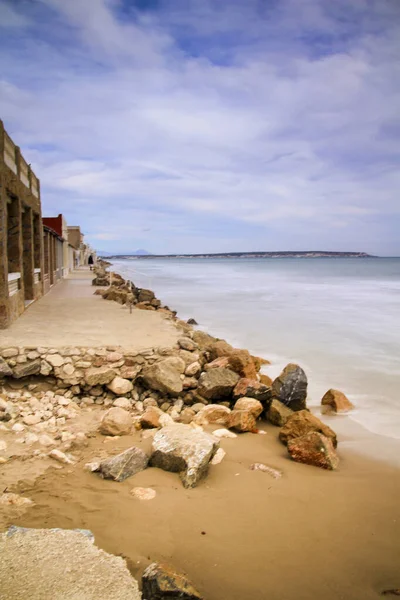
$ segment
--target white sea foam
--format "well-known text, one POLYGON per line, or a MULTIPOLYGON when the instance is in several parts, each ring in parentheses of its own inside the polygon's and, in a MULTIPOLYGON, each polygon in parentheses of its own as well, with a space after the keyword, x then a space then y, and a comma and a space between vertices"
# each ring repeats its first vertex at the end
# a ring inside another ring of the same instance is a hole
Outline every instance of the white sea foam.
POLYGON ((203 328, 233 344, 269 358, 274 364, 265 371, 274 377, 288 361, 299 362, 305 369, 309 377, 310 405, 318 406, 323 393, 331 386, 343 390, 357 407, 351 417, 373 432, 400 440, 400 259, 166 259, 162 260, 120 261, 114 265, 120 272, 142 287, 151 287, 164 302, 177 310, 181 318, 195 317, 203 328))

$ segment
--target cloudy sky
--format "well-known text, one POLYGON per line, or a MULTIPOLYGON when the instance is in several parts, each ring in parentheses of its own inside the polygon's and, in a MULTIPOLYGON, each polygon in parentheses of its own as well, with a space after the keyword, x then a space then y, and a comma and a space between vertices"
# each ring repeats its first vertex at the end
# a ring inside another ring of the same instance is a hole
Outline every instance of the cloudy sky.
POLYGON ((0 117, 41 180, 43 214, 49 216, 62 212, 70 224, 80 224, 89 241, 102 251, 125 252, 143 247, 154 253, 313 249, 363 251, 385 255, 400 255, 400 1, 391 0, 0 0, 0 117))

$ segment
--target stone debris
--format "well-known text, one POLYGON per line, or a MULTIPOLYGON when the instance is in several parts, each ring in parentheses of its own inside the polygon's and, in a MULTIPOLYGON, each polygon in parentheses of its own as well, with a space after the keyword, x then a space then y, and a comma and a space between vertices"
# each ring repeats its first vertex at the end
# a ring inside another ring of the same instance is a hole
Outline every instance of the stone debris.
POLYGON ((100 462, 99 468, 94 470, 99 472, 102 477, 106 479, 113 479, 114 481, 121 482, 148 467, 149 458, 145 452, 139 448, 135 447, 131 447, 123 452, 100 462))
POLYGON ((232 439, 237 438, 237 434, 227 429, 222 428, 212 432, 212 435, 218 438, 230 438, 232 439))
POLYGON ((132 426, 132 418, 129 412, 119 407, 112 407, 103 416, 99 429, 101 434, 114 436, 127 435, 131 432, 132 426))
POLYGON ((303 411, 296 412, 288 418, 285 425, 280 429, 279 438, 286 446, 291 439, 300 437, 310 432, 316 432, 322 434, 326 437, 331 439, 334 447, 337 447, 337 438, 335 432, 314 415, 306 410, 301 410, 303 411))
POLYGON ((278 470, 268 466, 262 463, 254 463, 250 466, 250 470, 253 470, 265 472, 272 476, 273 478, 278 479, 282 477, 282 472, 278 470))
POLYGON ((339 458, 335 451, 334 446, 331 439, 316 431, 312 431, 300 437, 289 440, 287 445, 289 453, 292 459, 298 462, 319 467, 326 469, 333 470, 337 469, 339 464, 339 458))
POLYGON ((34 505, 34 502, 30 499, 11 492, 6 492, 0 495, 0 505, 19 507, 24 506, 30 505, 34 505))
POLYGON ((61 463, 71 465, 75 464, 75 461, 71 455, 66 454, 58 449, 54 449, 49 452, 48 456, 61 463))
POLYGON ((217 465, 221 463, 226 454, 225 450, 223 448, 219 448, 213 457, 210 462, 213 465, 217 465))
POLYGON ((156 492, 153 488, 134 487, 130 492, 136 499, 141 500, 150 500, 155 498, 156 496, 156 492))
POLYGON ((292 410, 297 411, 302 410, 306 408, 307 390, 308 384, 307 377, 303 369, 296 364, 290 363, 284 369, 278 377, 274 381, 272 387, 272 398, 273 398, 281 402, 292 410))
POLYGON ((36 600, 140 600, 141 596, 137 582, 131 575, 123 559, 107 553, 94 545, 94 538, 91 532, 80 530, 46 529, 30 529, 11 527, 7 532, 0 535, 0 595, 6 594, 7 600, 19 600, 23 599, 36 600), (40 565, 40 576, 38 576, 38 565, 40 565))
POLYGON ((160 468, 164 470, 179 473, 184 487, 189 488, 195 487, 207 474, 210 461, 216 452, 218 448, 219 443, 216 438, 200 430, 187 425, 174 423, 166 426, 156 433, 153 440, 152 449, 152 455, 150 461, 151 466, 160 468))
POLYGON ((176 598, 182 600, 203 600, 203 598, 186 576, 176 570, 171 566, 166 564, 152 563, 145 570, 142 577, 142 596, 143 600, 164 600, 176 598))
POLYGON ((345 395, 345 394, 340 391, 333 389, 331 389, 326 392, 321 401, 322 412, 327 413, 344 413, 348 412, 354 408, 354 406, 345 395))

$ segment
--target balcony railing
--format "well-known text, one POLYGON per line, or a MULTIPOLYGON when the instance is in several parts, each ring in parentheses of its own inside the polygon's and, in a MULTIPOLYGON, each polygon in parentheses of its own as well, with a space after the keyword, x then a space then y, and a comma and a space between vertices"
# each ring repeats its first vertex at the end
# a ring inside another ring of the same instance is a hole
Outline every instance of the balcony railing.
POLYGON ((41 273, 41 269, 39 268, 35 268, 34 271, 34 284, 36 284, 40 282, 41 273))
POLYGON ((9 296, 13 296, 14 294, 18 293, 19 289, 20 289, 21 273, 12 273, 8 274, 8 290, 9 296))

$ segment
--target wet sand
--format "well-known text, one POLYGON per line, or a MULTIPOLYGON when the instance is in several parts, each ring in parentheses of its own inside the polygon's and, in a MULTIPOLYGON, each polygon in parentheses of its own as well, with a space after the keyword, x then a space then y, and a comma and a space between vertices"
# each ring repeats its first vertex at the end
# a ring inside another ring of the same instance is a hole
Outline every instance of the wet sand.
POLYGON ((49 470, 33 484, 20 484, 16 490, 35 501, 36 505, 12 523, 30 527, 88 528, 93 532, 98 546, 114 554, 124 556, 133 575, 139 578, 145 567, 153 560, 167 560, 187 573, 207 600, 263 600, 267 599, 304 600, 362 600, 377 599, 384 589, 400 587, 399 557, 400 553, 400 471, 393 466, 361 457, 347 449, 339 452, 341 464, 338 472, 327 472, 317 468, 292 462, 277 438, 279 429, 265 424, 267 435, 243 434, 232 440, 223 438, 221 445, 227 453, 222 463, 211 468, 208 478, 197 488, 185 491, 177 475, 150 468, 121 483, 104 480, 82 468, 86 462, 102 455, 111 455, 135 444, 149 451, 152 439, 142 440, 140 432, 127 437, 106 441, 100 435, 90 439, 90 446, 83 450, 78 465, 49 470), (129 494, 134 486, 153 487, 157 493, 155 500, 139 501, 129 494), (283 471, 283 478, 275 480, 265 473, 248 469, 253 462, 262 462, 283 471))

